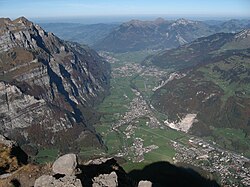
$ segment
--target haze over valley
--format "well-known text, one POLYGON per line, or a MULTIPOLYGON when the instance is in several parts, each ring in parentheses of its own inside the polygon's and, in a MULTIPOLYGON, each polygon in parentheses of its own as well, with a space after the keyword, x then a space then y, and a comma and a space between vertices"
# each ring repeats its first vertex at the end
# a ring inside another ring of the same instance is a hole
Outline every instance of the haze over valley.
POLYGON ((68 186, 76 187, 89 186, 138 186, 142 187, 153 186, 250 186, 250 15, 247 9, 250 5, 246 0, 237 1, 233 0, 218 2, 213 1, 201 3, 195 0, 189 2, 180 0, 174 3, 158 0, 154 3, 125 1, 118 3, 112 0, 105 3, 88 1, 82 2, 74 0, 70 3, 63 0, 59 6, 57 0, 50 2, 46 0, 34 2, 27 0, 22 4, 15 0, 11 10, 8 1, 0 1, 0 66, 0 186, 33 186, 37 187, 68 186), (33 8, 40 6, 35 13, 33 8), (200 9, 193 9, 196 4, 200 9), (99 17, 97 21, 93 21, 95 17, 99 17))

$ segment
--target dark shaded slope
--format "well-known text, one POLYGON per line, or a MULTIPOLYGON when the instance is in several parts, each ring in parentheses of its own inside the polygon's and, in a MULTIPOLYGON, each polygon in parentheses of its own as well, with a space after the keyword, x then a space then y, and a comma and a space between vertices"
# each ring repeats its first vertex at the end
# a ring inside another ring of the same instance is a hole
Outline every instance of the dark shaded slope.
POLYGON ((180 187, 187 186, 198 187, 202 186, 203 187, 219 187, 219 186, 215 181, 209 180, 201 176, 200 174, 189 168, 186 168, 178 167, 167 162, 157 162, 146 166, 141 170, 134 170, 129 173, 129 176, 137 180, 137 181, 144 180, 150 181, 153 183, 152 187, 165 187, 163 186, 180 187))

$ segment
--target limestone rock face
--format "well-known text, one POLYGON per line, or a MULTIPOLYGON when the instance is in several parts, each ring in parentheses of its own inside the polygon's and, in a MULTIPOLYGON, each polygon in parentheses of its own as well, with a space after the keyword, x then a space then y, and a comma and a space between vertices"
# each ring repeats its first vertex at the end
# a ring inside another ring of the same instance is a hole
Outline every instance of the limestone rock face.
POLYGON ((118 185, 118 179, 117 175, 114 171, 109 174, 102 174, 97 177, 94 177, 93 181, 93 185, 91 186, 96 187, 117 187, 118 185))
POLYGON ((47 175, 43 175, 37 179, 36 180, 34 186, 35 187, 46 187, 44 186, 48 187, 52 187, 53 184, 55 180, 56 179, 52 176, 47 175))
POLYGON ((35 181, 34 187, 82 187, 81 181, 74 176, 67 176, 57 179, 52 176, 46 175, 44 175, 40 177, 35 181))
POLYGON ((0 114, 2 114, 2 117, 0 121, 0 129, 4 132, 12 129, 29 127, 31 121, 36 120, 44 115, 48 115, 47 110, 45 110, 46 106, 45 100, 41 99, 39 100, 34 98, 34 96, 28 95, 23 94, 19 88, 17 86, 9 84, 4 82, 0 82, 0 114))
POLYGON ((138 185, 138 187, 152 187, 152 182, 148 181, 140 181, 138 185))
POLYGON ((70 147, 70 145, 65 145, 65 141, 69 143, 81 136, 89 140, 84 142, 92 141, 93 144, 101 144, 91 125, 92 121, 96 119, 92 109, 95 104, 104 97, 108 90, 109 86, 110 69, 109 64, 94 51, 87 47, 76 43, 72 43, 61 40, 51 33, 48 33, 39 26, 22 17, 15 20, 0 18, 0 132, 10 138, 24 144, 27 142, 44 147, 47 145, 57 145, 61 144, 65 147, 70 147), (65 137, 69 138, 66 141, 65 137))
POLYGON ((6 137, 4 137, 4 136, 0 134, 0 144, 2 144, 8 147, 18 146, 16 145, 18 144, 14 141, 6 139, 6 137))
POLYGON ((59 174, 70 175, 68 176, 74 175, 76 170, 77 164, 77 158, 75 154, 67 154, 58 158, 54 163, 52 167, 55 174, 59 174))
POLYGON ((57 180, 56 179, 55 186, 62 187, 82 187, 81 181, 74 176, 66 176, 62 178, 61 178, 57 180))

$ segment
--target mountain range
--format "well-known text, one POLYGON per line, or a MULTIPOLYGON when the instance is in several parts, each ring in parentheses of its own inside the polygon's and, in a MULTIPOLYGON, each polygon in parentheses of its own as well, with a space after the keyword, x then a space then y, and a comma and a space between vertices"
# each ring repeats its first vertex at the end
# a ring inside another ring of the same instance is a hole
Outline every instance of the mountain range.
POLYGON ((149 57, 144 61, 144 65, 154 65, 163 68, 171 69, 181 76, 177 77, 170 81, 155 92, 152 98, 152 104, 157 109, 168 116, 169 120, 167 124, 173 123, 178 124, 189 115, 194 115, 195 119, 189 132, 201 136, 211 136, 227 148, 232 150, 236 150, 249 156, 250 130, 250 115, 249 111, 250 105, 249 79, 250 71, 250 30, 248 29, 234 34, 230 33, 221 33, 201 38, 175 49, 167 50, 161 52, 154 56, 149 57), (219 128, 223 128, 225 133, 225 128, 234 129, 239 133, 237 136, 232 134, 229 141, 218 134, 219 128), (240 136, 244 139, 239 140, 240 136))
POLYGON ((98 24, 89 24, 67 23, 40 23, 41 27, 42 27, 47 31, 55 33, 58 37, 63 39, 69 41, 77 42, 81 44, 86 44, 90 46, 94 45, 97 42, 101 40, 105 37, 111 32, 119 25, 117 24, 106 24, 102 23, 98 24))
POLYGON ((221 32, 237 32, 241 30, 249 27, 249 21, 245 21, 231 20, 218 24, 212 25, 205 22, 199 21, 195 21, 184 19, 178 19, 173 21, 169 20, 165 20, 161 18, 159 18, 153 21, 148 21, 132 20, 128 22, 122 24, 105 37, 104 39, 94 44, 94 48, 98 50, 110 51, 115 52, 121 52, 136 51, 148 49, 157 50, 159 49, 174 48, 179 46, 190 42, 198 38, 221 32))
POLYGON ((100 50, 114 52, 126 52, 144 50, 148 49, 152 50, 156 50, 170 48, 174 48, 192 41, 198 38, 221 32, 230 33, 234 33, 250 27, 250 20, 238 20, 234 19, 226 21, 195 21, 181 18, 176 20, 165 20, 162 18, 158 18, 153 21, 132 20, 121 24, 116 23, 112 24, 103 24, 105 23, 87 25, 75 23, 41 23, 42 27, 46 30, 54 33, 62 39, 89 45, 95 49, 100 50))
POLYGON ((93 108, 107 93, 109 88, 110 68, 109 64, 94 51, 88 47, 75 43, 63 41, 51 33, 46 32, 38 25, 31 22, 23 17, 13 20, 6 18, 0 18, 0 126, 0 133, 17 141, 28 150, 38 147, 49 147, 53 146, 65 151, 70 150, 80 149, 79 143, 82 146, 103 146, 99 136, 91 125, 97 118, 93 108))

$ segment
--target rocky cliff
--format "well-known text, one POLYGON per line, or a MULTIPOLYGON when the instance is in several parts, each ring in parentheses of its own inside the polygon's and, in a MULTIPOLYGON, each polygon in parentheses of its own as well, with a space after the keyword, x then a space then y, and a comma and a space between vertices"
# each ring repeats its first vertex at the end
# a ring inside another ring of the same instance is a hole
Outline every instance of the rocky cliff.
POLYGON ((80 142, 84 145, 101 145, 99 138, 94 129, 90 124, 96 117, 92 108, 99 101, 103 98, 109 87, 110 68, 107 62, 102 59, 97 53, 86 46, 81 46, 76 43, 72 43, 63 41, 51 33, 45 32, 40 26, 33 23, 23 17, 13 20, 3 18, 0 19, 0 132, 11 138, 16 140, 21 144, 30 144, 38 146, 50 146, 57 145, 62 148, 67 149, 72 148, 73 142, 80 142))

